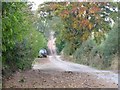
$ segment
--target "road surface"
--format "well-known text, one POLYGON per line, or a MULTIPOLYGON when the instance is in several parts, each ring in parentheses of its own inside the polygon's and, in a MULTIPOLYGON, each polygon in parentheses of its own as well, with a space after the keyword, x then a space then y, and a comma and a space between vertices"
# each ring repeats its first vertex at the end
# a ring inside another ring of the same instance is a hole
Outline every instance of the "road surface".
POLYGON ((93 68, 87 66, 74 63, 70 62, 65 61, 67 60, 63 60, 60 58, 61 57, 56 55, 56 48, 55 43, 54 32, 51 32, 50 37, 48 41, 48 47, 50 51, 51 56, 48 56, 48 58, 36 58, 33 63, 32 66, 33 66, 31 70, 22 72, 18 72, 13 75, 13 76, 9 78, 4 80, 3 83, 3 87, 8 88, 12 87, 13 88, 118 88, 118 74, 112 73, 114 72, 99 70, 97 70, 93 68))
POLYGON ((8 88, 12 87, 13 88, 118 88, 118 75, 112 72, 108 71, 103 71, 94 69, 90 67, 74 63, 65 61, 64 59, 64 61, 59 57, 61 56, 48 56, 48 58, 36 58, 33 64, 32 70, 22 72, 18 72, 16 73, 11 77, 3 81, 3 87, 8 88))
POLYGON ((80 72, 87 72, 95 75, 99 78, 107 79, 106 80, 107 82, 111 82, 110 81, 115 83, 118 84, 118 74, 114 73, 110 71, 100 70, 95 69, 87 66, 74 63, 61 60, 60 56, 49 56, 50 63, 44 64, 42 65, 38 63, 38 64, 33 65, 33 69, 37 69, 51 71, 49 70, 56 71, 67 71, 78 72, 82 73, 80 72))

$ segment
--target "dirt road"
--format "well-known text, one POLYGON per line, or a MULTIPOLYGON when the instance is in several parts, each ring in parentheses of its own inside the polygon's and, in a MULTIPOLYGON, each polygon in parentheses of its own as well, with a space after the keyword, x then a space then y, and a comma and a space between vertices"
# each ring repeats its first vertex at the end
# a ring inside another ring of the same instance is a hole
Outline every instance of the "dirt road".
POLYGON ((48 56, 48 58, 37 58, 34 60, 32 70, 22 72, 18 72, 16 73, 10 78, 3 81, 3 87, 7 88, 11 87, 16 88, 118 88, 118 75, 112 72, 108 71, 97 70, 87 66, 74 63, 70 62, 65 61, 67 60, 62 60, 59 55, 58 57, 56 54, 55 38, 53 37, 54 33, 51 33, 49 42, 48 43, 48 47, 50 51, 52 56, 48 56))
POLYGON ((23 72, 18 72, 15 74, 10 78, 3 81, 3 86, 9 88, 7 87, 20 88, 118 88, 118 78, 117 74, 114 73, 109 71, 102 71, 91 68, 87 66, 77 64, 70 62, 62 61, 60 57, 58 56, 49 56, 48 58, 44 58, 42 59, 36 58, 34 62, 33 61, 33 66, 32 70, 27 71, 23 72))

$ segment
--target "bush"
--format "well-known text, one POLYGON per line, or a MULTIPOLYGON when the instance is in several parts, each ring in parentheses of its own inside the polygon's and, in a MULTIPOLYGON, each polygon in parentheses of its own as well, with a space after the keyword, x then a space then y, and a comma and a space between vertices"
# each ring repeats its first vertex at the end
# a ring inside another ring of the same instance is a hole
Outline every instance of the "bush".
POLYGON ((98 45, 91 39, 86 40, 88 41, 83 42, 81 46, 79 46, 81 47, 77 49, 73 55, 76 60, 77 64, 78 63, 84 64, 96 67, 100 69, 107 69, 112 66, 113 61, 117 61, 113 59, 115 58, 114 57, 117 55, 118 51, 118 28, 116 23, 115 25, 111 31, 108 32, 110 33, 108 33, 105 41, 104 41, 99 45, 98 45))
POLYGON ((34 27, 33 22, 35 21, 31 20, 35 18, 34 17, 27 3, 19 3, 9 2, 6 2, 2 3, 2 23, 2 35, 3 33, 2 40, 2 63, 3 63, 2 67, 3 75, 7 74, 11 74, 11 73, 16 71, 20 69, 23 70, 25 70, 31 68, 32 62, 38 55, 38 53, 39 49, 43 48, 47 46, 46 44, 46 40, 44 36, 38 31, 36 27, 34 27))
POLYGON ((59 54, 60 54, 64 47, 65 43, 64 41, 58 41, 60 42, 56 42, 57 52, 59 54))
POLYGON ((77 49, 73 55, 73 56, 76 60, 77 63, 80 63, 88 65, 90 64, 88 60, 89 60, 90 56, 89 58, 89 55, 91 51, 95 45, 95 42, 91 39, 89 38, 87 41, 83 42, 81 46, 79 46, 81 47, 77 49))
POLYGON ((118 49, 118 39, 119 41, 118 36, 118 31, 117 22, 116 24, 113 28, 108 34, 107 38, 106 39, 102 44, 103 44, 102 52, 104 60, 104 63, 106 67, 109 67, 111 65, 112 59, 113 58, 116 53, 117 55, 118 49))
POLYGON ((72 55, 75 51, 74 44, 69 42, 66 42, 65 47, 64 46, 63 51, 64 55, 72 55))

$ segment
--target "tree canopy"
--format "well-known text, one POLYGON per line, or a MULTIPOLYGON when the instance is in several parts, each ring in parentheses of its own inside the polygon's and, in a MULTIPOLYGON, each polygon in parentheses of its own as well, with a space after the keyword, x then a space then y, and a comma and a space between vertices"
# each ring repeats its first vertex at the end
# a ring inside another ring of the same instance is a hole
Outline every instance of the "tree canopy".
POLYGON ((118 18, 117 13, 118 9, 117 4, 116 2, 78 2, 80 3, 76 2, 48 2, 50 3, 46 3, 39 6, 38 11, 38 12, 40 16, 45 18, 47 17, 52 18, 53 16, 57 16, 61 18, 63 22, 64 27, 65 28, 61 29, 62 35, 62 39, 67 42, 71 43, 73 48, 75 48, 79 47, 80 44, 85 41, 90 37, 94 37, 93 38, 99 45, 103 39, 104 40, 106 36, 105 35, 109 32, 107 31, 111 30, 111 26, 116 19, 118 18))

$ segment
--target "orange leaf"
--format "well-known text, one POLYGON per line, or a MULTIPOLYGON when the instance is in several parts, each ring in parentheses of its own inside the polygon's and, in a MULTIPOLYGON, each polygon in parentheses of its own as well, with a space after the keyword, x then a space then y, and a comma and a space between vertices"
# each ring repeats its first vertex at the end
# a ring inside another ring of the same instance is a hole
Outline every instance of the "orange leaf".
POLYGON ((90 30, 91 30, 93 26, 91 22, 88 27, 90 30))
POLYGON ((93 7, 89 9, 89 13, 95 13, 100 11, 100 8, 96 6, 93 7))
POLYGON ((79 14, 84 14, 84 12, 88 9, 85 7, 80 7, 79 10, 79 14))
POLYGON ((87 19, 83 19, 80 24, 84 26, 87 26, 89 24, 89 20, 87 19))

